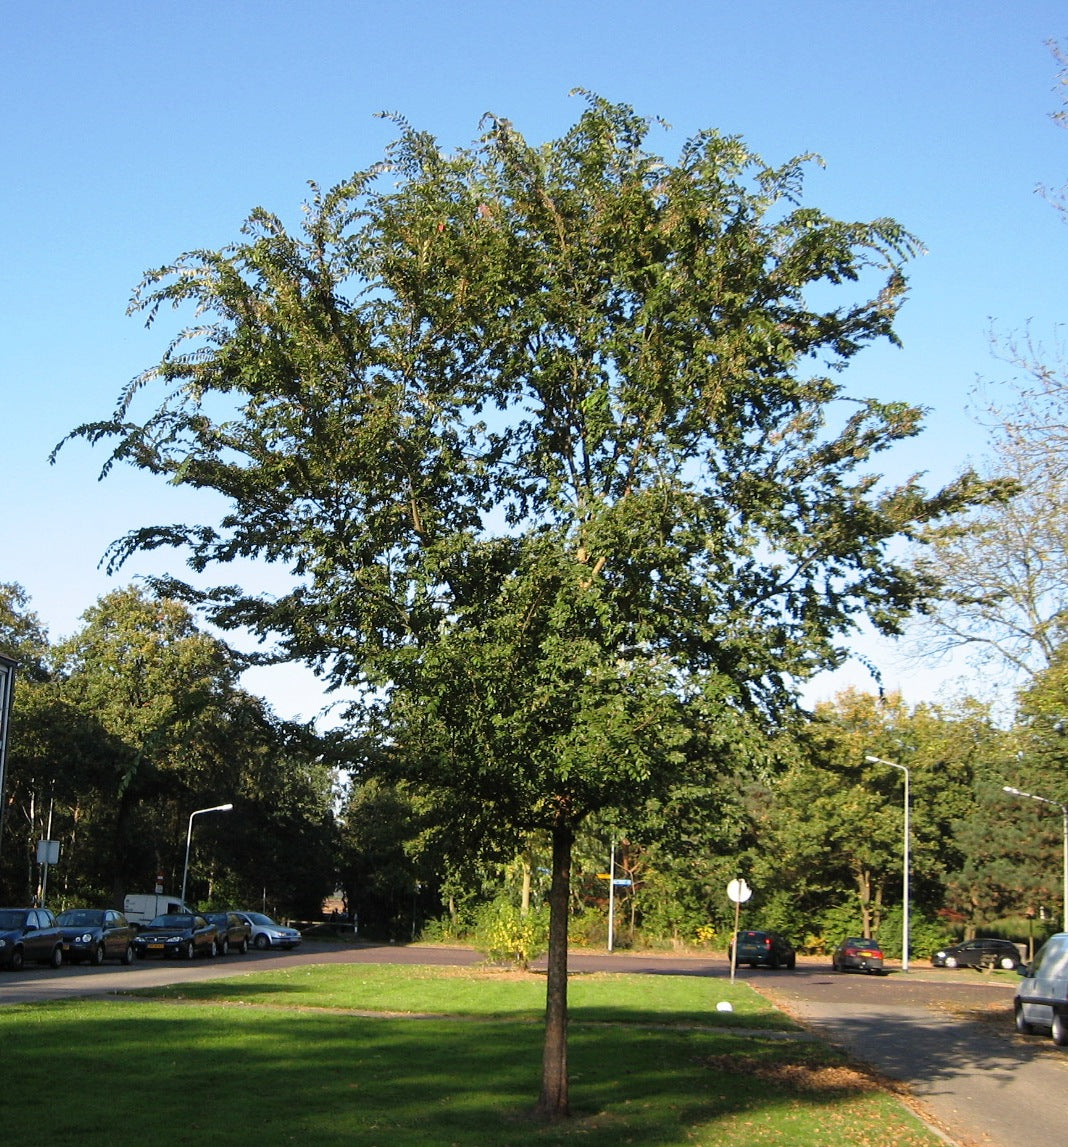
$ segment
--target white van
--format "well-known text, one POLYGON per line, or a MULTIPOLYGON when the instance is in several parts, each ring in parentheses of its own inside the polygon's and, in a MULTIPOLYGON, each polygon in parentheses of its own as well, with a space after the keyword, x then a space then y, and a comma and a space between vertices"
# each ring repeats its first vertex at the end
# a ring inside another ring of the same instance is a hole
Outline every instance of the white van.
POLYGON ((124 906, 123 911, 128 921, 138 926, 146 924, 159 915, 171 913, 197 913, 198 910, 189 906, 178 895, 150 894, 127 894, 124 898, 124 906))
POLYGON ((1068 931, 1051 936, 1038 952, 1032 964, 1018 969, 1022 978, 1016 989, 1014 1003, 1016 1029, 1022 1033, 1031 1033, 1037 1029, 1048 1030, 1054 1043, 1060 1046, 1068 1046, 1068 931))

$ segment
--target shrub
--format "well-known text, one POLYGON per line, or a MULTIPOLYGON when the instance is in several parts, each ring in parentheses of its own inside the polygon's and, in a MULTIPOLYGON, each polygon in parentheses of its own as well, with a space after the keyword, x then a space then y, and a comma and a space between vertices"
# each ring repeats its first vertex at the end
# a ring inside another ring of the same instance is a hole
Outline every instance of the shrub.
MULTIPOLYGON (((569 920, 569 941, 577 946, 595 948, 606 948, 608 939, 608 923, 607 914, 598 908, 587 907, 580 913, 569 920)), ((615 924, 614 948, 619 946, 619 930, 617 917, 615 924)))
POLYGON ((548 949, 548 906, 531 907, 524 915, 520 909, 505 899, 497 899, 483 907, 478 914, 471 939, 474 946, 493 962, 506 962, 525 970, 532 961, 548 949))

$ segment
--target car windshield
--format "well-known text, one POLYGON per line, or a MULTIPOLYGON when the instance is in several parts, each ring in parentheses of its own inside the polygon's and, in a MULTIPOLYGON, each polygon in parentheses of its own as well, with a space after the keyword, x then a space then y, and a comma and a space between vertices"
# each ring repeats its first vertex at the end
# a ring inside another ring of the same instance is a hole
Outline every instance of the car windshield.
POLYGON ((170 914, 167 914, 156 917, 148 927, 155 929, 164 929, 171 928, 186 929, 194 927, 194 917, 190 915, 170 914))
POLYGON ((877 942, 869 938, 859 937, 861 938, 849 938, 844 943, 848 946, 878 948, 879 946, 877 942))
POLYGON ((72 909, 61 913, 56 920, 60 926, 74 926, 78 927, 99 926, 102 922, 103 912, 98 910, 72 909))
POLYGON ((0 929, 5 930, 15 929, 24 926, 28 913, 24 910, 0 909, 0 929))
POLYGON ((251 912, 253 913, 246 913, 251 922, 262 926, 277 927, 276 923, 269 917, 261 913, 251 912))

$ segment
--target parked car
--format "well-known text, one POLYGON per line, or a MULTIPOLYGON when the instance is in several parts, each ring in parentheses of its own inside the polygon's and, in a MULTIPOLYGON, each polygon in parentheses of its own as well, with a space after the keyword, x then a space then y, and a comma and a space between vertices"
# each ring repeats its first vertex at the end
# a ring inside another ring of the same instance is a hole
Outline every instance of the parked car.
POLYGON ((1008 970, 1019 968, 1022 962, 1018 947, 1010 941, 996 938, 978 938, 942 949, 932 955, 931 960, 932 966, 949 968, 970 967, 978 969, 991 968, 1000 968, 1008 970))
POLYGON ((1018 970, 1022 978, 1015 991, 1014 1011, 1016 1030, 1023 1034, 1032 1033, 1039 1029, 1049 1031, 1053 1042, 1059 1046, 1068 1046, 1068 933, 1059 933, 1050 937, 1040 949, 1031 965, 1022 965, 1018 970))
POLYGON ((136 935, 133 941, 135 954, 142 959, 152 956, 173 957, 191 960, 199 953, 215 957, 218 953, 218 932, 215 924, 211 923, 199 914, 176 913, 158 916, 136 935))
POLYGON ((64 958, 71 963, 86 961, 98 967, 106 959, 117 959, 127 966, 134 962, 133 942, 138 930, 118 910, 78 908, 61 912, 56 920, 62 935, 64 958))
POLYGON ((263 913, 242 911, 237 914, 243 918, 250 924, 253 945, 258 949, 263 950, 276 947, 291 949, 301 945, 303 937, 300 932, 296 929, 279 924, 263 913))
POLYGON ((218 932, 220 955, 226 955, 233 950, 243 954, 248 951, 252 936, 252 928, 248 921, 237 912, 212 912, 203 914, 208 921, 215 924, 218 932))
POLYGON ((63 959, 63 938, 52 911, 44 908, 1 908, 0 913, 0 965, 8 969, 18 971, 29 961, 48 964, 55 968, 61 967, 63 959))
MULTIPOLYGON (((735 938, 736 946, 735 966, 747 963, 752 967, 764 966, 775 968, 782 966, 792 969, 796 963, 796 955, 792 945, 777 932, 760 930, 745 930, 738 932, 735 938)), ((732 941, 732 950, 735 946, 732 941)))
POLYGON ((883 951, 877 941, 867 937, 848 937, 836 946, 832 954, 832 970, 836 972, 851 970, 855 970, 882 975, 886 974, 883 951))

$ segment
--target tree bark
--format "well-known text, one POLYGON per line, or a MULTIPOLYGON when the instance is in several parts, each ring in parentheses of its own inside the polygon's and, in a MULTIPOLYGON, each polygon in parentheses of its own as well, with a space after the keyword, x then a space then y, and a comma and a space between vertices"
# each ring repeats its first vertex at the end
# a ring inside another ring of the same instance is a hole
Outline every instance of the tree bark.
POLYGON ((570 1115, 567 1064, 567 1002, 568 968, 567 957, 570 865, 574 831, 568 826, 556 825, 552 835, 552 864, 545 1038, 543 1056, 542 1088, 536 1111, 547 1120, 558 1120, 570 1115))
POLYGON ((862 932, 864 936, 872 936, 871 893, 871 884, 869 871, 862 867, 856 867, 854 871, 856 880, 860 907, 862 932))

